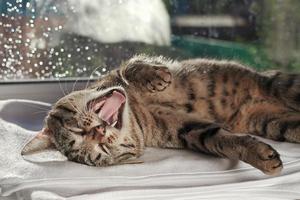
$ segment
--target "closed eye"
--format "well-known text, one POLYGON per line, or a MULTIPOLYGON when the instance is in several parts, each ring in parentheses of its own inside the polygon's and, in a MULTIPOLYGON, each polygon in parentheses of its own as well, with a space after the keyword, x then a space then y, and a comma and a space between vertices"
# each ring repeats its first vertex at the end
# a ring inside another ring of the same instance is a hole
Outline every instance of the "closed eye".
POLYGON ((77 112, 75 111, 70 109, 64 106, 60 105, 56 107, 58 108, 56 109, 64 110, 62 111, 69 112, 74 114, 77 112))
POLYGON ((137 155, 135 153, 127 152, 125 153, 124 153, 116 157, 116 160, 117 158, 119 162, 120 161, 126 160, 132 157, 135 157, 137 155))
POLYGON ((64 125, 65 128, 73 132, 78 133, 82 133, 85 131, 82 129, 77 127, 73 127, 66 125, 64 125))

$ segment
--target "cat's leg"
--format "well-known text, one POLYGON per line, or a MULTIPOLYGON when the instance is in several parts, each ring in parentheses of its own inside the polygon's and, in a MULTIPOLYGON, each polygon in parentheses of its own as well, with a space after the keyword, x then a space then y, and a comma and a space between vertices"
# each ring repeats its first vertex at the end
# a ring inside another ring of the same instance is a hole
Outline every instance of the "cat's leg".
POLYGON ((288 108, 280 102, 271 100, 249 100, 247 103, 240 107, 236 115, 229 120, 224 123, 225 125, 229 125, 231 131, 236 132, 244 132, 256 135, 278 141, 285 141, 289 142, 300 143, 300 113, 292 109, 288 108))
POLYGON ((146 146, 154 146, 166 148, 181 148, 185 147, 190 149, 231 159, 238 159, 250 164, 267 174, 275 174, 281 171, 282 165, 279 155, 271 146, 260 141, 246 134, 235 134, 223 128, 218 124, 203 120, 198 118, 198 116, 193 114, 187 114, 182 111, 159 106, 151 106, 149 114, 147 118, 147 126, 142 128, 148 131, 145 131, 144 139, 146 146))
POLYGON ((274 175, 279 173, 282 169, 282 162, 278 153, 269 145, 260 141, 255 138, 248 135, 240 134, 233 134, 228 131, 223 129, 217 125, 213 124, 198 122, 197 123, 193 122, 194 123, 187 123, 183 128, 179 130, 179 137, 185 143, 187 148, 197 151, 199 151, 231 159, 238 159, 243 161, 259 169, 263 172, 270 175, 274 175))
POLYGON ((264 95, 269 96, 281 101, 287 106, 299 112, 300 112, 300 74, 289 74, 277 71, 272 71, 274 72, 265 72, 260 74, 264 76, 262 76, 261 79, 262 80, 260 84, 261 90, 263 91, 264 95))
POLYGON ((285 141, 289 142, 300 143, 300 112, 288 112, 276 113, 267 111, 263 112, 258 111, 250 114, 247 118, 247 126, 248 132, 264 137, 278 141, 285 141))
POLYGON ((158 64, 148 63, 141 61, 137 61, 129 63, 128 63, 120 69, 120 74, 124 81, 135 86, 143 91, 148 92, 158 92, 163 91, 171 84, 172 80, 172 75, 168 68, 166 66, 158 64))
POLYGON ((264 137, 279 141, 283 141, 300 143, 300 74, 288 74, 280 72, 275 72, 271 73, 265 72, 261 78, 260 89, 264 99, 262 102, 257 102, 245 107, 244 116, 242 122, 247 129, 243 131, 249 132, 264 137))

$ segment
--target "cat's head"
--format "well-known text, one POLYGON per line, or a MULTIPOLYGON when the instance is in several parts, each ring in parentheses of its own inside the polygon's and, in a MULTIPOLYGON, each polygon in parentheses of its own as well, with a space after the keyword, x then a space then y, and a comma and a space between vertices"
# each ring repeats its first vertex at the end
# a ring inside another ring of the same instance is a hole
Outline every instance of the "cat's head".
POLYGON ((45 120, 45 125, 42 131, 32 140, 25 146, 22 152, 24 154, 28 154, 46 149, 51 147, 55 148, 65 155, 70 160, 90 165, 99 166, 130 162, 142 154, 144 146, 144 142, 141 134, 137 133, 134 126, 126 92, 121 86, 103 87, 99 81, 99 84, 87 89, 73 92, 59 100, 48 114, 45 120))

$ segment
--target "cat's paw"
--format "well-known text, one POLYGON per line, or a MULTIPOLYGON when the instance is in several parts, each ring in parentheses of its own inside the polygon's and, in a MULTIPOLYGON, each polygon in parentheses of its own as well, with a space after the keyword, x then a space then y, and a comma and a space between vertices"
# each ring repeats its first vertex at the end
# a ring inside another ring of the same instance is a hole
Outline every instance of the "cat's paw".
POLYGON ((147 73, 147 75, 146 80, 147 78, 146 85, 147 89, 151 92, 163 91, 164 90, 170 85, 172 80, 172 76, 171 73, 167 67, 156 67, 156 66, 152 68, 152 70, 147 73))
POLYGON ((269 145, 262 142, 258 142, 248 153, 249 163, 259 169, 266 174, 271 175, 276 175, 280 173, 283 167, 282 162, 278 153, 278 152, 269 145))

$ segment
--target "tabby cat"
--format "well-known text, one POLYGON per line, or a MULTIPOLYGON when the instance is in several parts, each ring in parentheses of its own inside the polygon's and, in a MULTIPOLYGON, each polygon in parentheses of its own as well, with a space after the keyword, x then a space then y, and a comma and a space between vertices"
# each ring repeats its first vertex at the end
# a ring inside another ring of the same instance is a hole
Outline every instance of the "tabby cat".
POLYGON ((199 59, 188 60, 180 62, 168 60, 161 57, 136 56, 125 63, 118 69, 112 71, 87 89, 73 92, 59 100, 53 107, 46 118, 43 130, 31 141, 25 147, 22 153, 27 154, 48 148, 54 147, 67 156, 69 160, 94 166, 101 166, 124 163, 133 163, 143 154, 145 147, 184 148, 231 159, 238 159, 250 164, 267 174, 278 174, 282 168, 282 162, 278 153, 269 145, 247 134, 256 135, 274 140, 300 143, 300 75, 277 72, 269 72, 259 73, 240 64, 234 62, 199 59))

